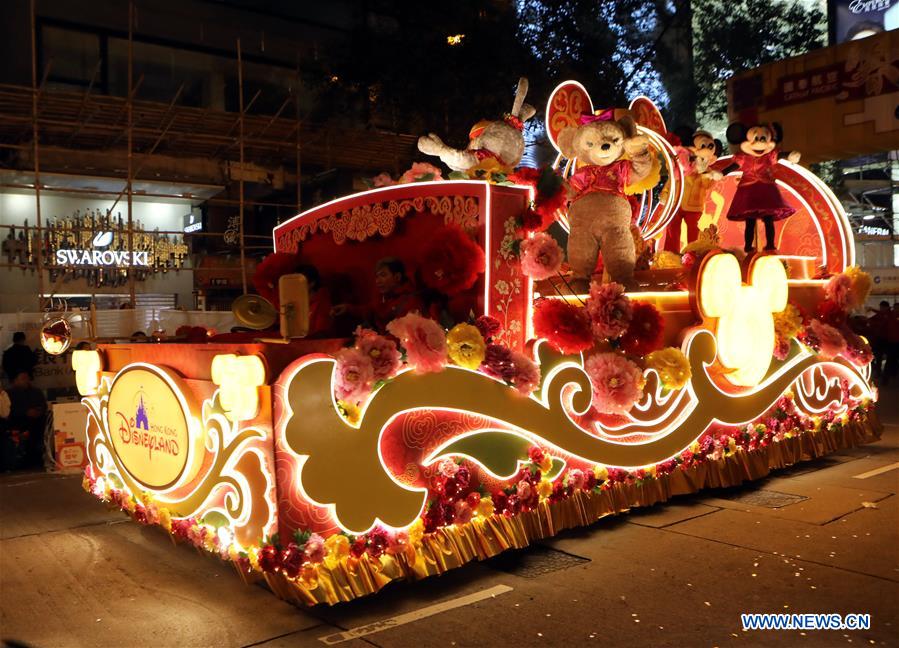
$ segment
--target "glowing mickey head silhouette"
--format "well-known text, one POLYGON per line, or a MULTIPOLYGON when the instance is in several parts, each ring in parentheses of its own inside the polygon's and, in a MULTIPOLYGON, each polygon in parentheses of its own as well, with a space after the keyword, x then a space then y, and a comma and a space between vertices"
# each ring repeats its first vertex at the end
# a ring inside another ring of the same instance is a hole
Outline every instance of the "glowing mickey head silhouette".
POLYGON ((773 314, 782 311, 787 305, 788 287, 786 271, 781 261, 775 256, 756 257, 750 264, 747 284, 743 282, 739 261, 732 254, 720 253, 705 260, 699 279, 699 307, 704 318, 716 335, 718 346, 718 359, 727 370, 725 376, 732 384, 740 386, 756 386, 765 377, 771 362, 775 341, 773 314))

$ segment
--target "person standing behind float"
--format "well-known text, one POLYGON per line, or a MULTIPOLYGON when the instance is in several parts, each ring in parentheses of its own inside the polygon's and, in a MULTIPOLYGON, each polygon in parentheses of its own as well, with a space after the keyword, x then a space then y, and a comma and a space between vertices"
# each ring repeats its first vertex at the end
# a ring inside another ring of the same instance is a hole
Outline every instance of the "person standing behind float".
POLYGON ((22 370, 16 377, 7 392, 10 400, 10 413, 6 422, 6 432, 3 439, 2 458, 3 470, 40 467, 43 455, 44 433, 46 423, 47 403, 42 391, 33 386, 30 374, 22 370))
POLYGON ((27 345, 25 333, 20 331, 14 333, 13 338, 13 344, 3 352, 2 362, 3 370, 11 384, 21 372, 27 372, 29 376, 33 376, 33 370, 37 363, 37 357, 33 350, 27 345))
POLYGON ((884 377, 883 384, 886 385, 888 381, 895 377, 899 370, 899 303, 894 303, 887 322, 886 333, 886 364, 883 373, 884 377))
POLYGON ((875 313, 868 318, 868 336, 873 352, 872 372, 875 379, 880 380, 884 372, 884 364, 887 354, 887 331, 892 314, 889 302, 884 300, 879 303, 879 310, 869 309, 875 313))

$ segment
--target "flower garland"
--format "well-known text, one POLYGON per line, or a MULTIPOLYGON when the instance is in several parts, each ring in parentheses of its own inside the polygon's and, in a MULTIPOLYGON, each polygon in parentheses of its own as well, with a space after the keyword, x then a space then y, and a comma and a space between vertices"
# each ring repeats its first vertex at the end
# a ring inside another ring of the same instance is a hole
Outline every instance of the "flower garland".
POLYGON ((413 563, 424 555, 424 540, 446 526, 464 527, 476 520, 506 518, 536 510, 543 502, 558 503, 580 494, 595 495, 635 486, 639 488, 679 471, 687 471, 710 462, 719 462, 741 454, 765 451, 767 446, 808 434, 839 433, 846 424, 866 422, 871 402, 852 398, 845 380, 842 385, 844 403, 848 406, 843 414, 833 407, 821 416, 810 417, 796 409, 791 393, 781 397, 761 418, 740 427, 713 426, 686 450, 664 462, 632 470, 603 466, 572 465, 559 472, 549 449, 531 445, 527 461, 508 483, 491 491, 472 482, 472 469, 465 460, 441 459, 429 486, 430 496, 422 516, 406 529, 377 527, 362 535, 339 533, 327 537, 299 530, 286 542, 276 534, 246 548, 238 544, 223 519, 176 518, 146 493, 130 494, 115 477, 98 476, 89 465, 82 481, 84 490, 124 511, 140 524, 160 526, 178 540, 232 562, 241 573, 279 574, 308 591, 318 587, 323 569, 334 570, 341 567, 353 572, 362 560, 378 561, 387 556, 413 563))

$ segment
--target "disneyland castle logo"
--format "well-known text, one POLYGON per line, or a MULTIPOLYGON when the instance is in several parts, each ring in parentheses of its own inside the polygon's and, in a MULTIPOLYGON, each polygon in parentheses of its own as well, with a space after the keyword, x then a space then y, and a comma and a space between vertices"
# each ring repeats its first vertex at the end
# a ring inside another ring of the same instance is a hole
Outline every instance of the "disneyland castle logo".
POLYGON ((154 453, 160 453, 170 456, 176 456, 180 454, 180 449, 175 428, 156 422, 151 422, 145 393, 141 391, 138 395, 138 399, 133 416, 127 416, 122 412, 117 412, 120 422, 118 433, 122 444, 146 448, 149 460, 153 461, 154 453))

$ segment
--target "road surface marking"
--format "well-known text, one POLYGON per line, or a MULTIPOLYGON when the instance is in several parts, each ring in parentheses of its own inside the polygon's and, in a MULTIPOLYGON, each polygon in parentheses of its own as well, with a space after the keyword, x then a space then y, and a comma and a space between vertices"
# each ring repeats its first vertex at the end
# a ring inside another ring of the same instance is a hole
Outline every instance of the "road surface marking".
POLYGON ((498 585, 482 591, 448 600, 410 612, 399 615, 347 630, 319 637, 319 641, 327 645, 333 645, 418 620, 502 594, 513 590, 513 588, 505 585, 498 585))
POLYGON ((855 479, 866 479, 899 468, 899 462, 891 464, 863 473, 854 476, 855 479))

